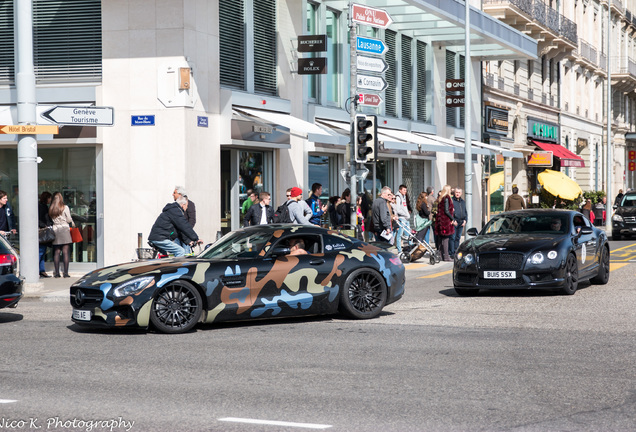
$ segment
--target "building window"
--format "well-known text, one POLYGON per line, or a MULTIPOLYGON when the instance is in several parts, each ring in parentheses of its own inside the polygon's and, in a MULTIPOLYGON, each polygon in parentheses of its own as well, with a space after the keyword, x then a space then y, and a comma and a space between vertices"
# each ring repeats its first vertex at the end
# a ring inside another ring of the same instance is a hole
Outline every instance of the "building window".
MULTIPOLYGON (((100 0, 77 0, 73 1, 49 0, 33 0, 33 40, 35 76, 37 83, 76 82, 101 82, 102 70, 102 47, 101 4, 100 0)), ((14 19, 13 1, 1 1, 0 6, 0 84, 14 84, 14 19)))
POLYGON ((332 187, 332 174, 336 167, 336 161, 334 156, 318 155, 308 155, 308 185, 310 186, 316 183, 322 184, 323 189, 321 199, 325 204, 330 196, 340 194, 336 187, 332 187))
MULTIPOLYGON (((464 61, 464 57, 453 52, 446 50, 446 79, 463 79, 465 74, 464 61)), ((462 127, 464 124, 464 108, 450 108, 446 107, 446 113, 447 125, 454 127, 462 127)))
POLYGON ((426 51, 426 43, 417 40, 416 49, 417 75, 417 120, 421 121, 428 122, 427 103, 427 97, 426 76, 427 72, 426 51))
POLYGON ((219 0, 219 28, 222 35, 220 39, 220 81, 222 86, 250 92, 272 95, 277 95, 277 79, 276 66, 277 62, 276 23, 276 0, 219 0))
POLYGON ((327 53, 328 72, 326 79, 327 101, 332 103, 339 104, 340 100, 340 84, 341 70, 340 51, 341 43, 339 30, 340 14, 330 9, 327 9, 326 16, 327 53))
POLYGON ((385 76, 388 86, 385 91, 385 111, 386 115, 396 117, 397 115, 397 88, 398 66, 396 49, 397 47, 397 34, 395 31, 387 30, 385 32, 385 42, 388 48, 388 51, 385 55, 385 60, 390 68, 385 72, 385 76))
POLYGON ((401 94, 402 100, 401 102, 402 110, 401 117, 411 119, 412 117, 412 42, 412 38, 402 35, 401 40, 401 53, 402 51, 401 74, 402 79, 401 86, 401 94))
POLYGON ((379 194, 383 186, 390 186, 394 192, 395 188, 393 182, 394 174, 393 163, 394 159, 380 159, 375 164, 375 188, 373 184, 373 174, 374 164, 366 164, 365 167, 369 170, 369 174, 365 180, 364 185, 365 193, 371 194, 372 198, 376 198, 379 194))

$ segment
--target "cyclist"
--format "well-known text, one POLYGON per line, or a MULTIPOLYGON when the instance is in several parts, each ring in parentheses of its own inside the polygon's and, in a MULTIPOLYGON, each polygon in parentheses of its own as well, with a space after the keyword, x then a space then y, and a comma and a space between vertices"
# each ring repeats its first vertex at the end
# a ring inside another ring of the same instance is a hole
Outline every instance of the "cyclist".
POLYGON ((184 256, 186 252, 184 248, 174 240, 181 239, 191 246, 203 243, 185 218, 185 211, 187 210, 188 202, 187 198, 181 196, 174 201, 166 205, 152 227, 148 240, 153 246, 167 253, 172 253, 176 257, 184 256))

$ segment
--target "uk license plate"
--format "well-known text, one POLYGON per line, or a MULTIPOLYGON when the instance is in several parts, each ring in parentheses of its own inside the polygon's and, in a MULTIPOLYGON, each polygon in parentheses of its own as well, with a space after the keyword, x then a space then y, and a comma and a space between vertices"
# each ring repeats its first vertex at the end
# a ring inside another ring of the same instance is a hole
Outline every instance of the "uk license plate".
POLYGON ((484 271, 484 276, 482 276, 486 279, 515 279, 516 277, 516 272, 514 271, 484 271))
POLYGON ((89 310, 85 310, 73 309, 72 317, 77 320, 84 321, 90 321, 91 319, 91 313, 89 310))

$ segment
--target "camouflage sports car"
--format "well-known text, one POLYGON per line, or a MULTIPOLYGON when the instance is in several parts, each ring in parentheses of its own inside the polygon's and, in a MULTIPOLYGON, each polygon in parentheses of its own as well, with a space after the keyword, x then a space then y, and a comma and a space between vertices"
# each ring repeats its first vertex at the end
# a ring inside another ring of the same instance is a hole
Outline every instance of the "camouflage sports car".
POLYGON ((76 324, 118 327, 137 326, 146 328, 151 325, 159 331, 167 333, 181 333, 191 329, 199 322, 211 323, 223 321, 308 315, 331 314, 339 311, 353 318, 364 319, 378 317, 384 306, 400 299, 404 293, 405 269, 398 257, 388 251, 335 232, 312 226, 278 224, 250 227, 229 233, 196 257, 141 261, 103 268, 85 275, 70 288, 70 301, 73 308, 72 319, 76 324), (305 243, 299 254, 290 254, 290 248, 294 253, 305 243))

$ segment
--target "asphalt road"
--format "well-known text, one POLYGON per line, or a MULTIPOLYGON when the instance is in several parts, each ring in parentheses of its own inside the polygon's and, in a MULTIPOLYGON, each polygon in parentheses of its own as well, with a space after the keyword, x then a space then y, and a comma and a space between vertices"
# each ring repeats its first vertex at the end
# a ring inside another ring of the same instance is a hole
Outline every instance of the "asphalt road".
POLYGON ((404 300, 389 306, 380 318, 368 321, 352 321, 334 317, 268 321, 199 327, 195 332, 175 336, 133 331, 88 331, 71 324, 69 303, 48 303, 35 300, 22 301, 17 309, 0 310, 3 361, 0 370, 0 429, 20 430, 149 431, 291 431, 304 430, 375 431, 633 431, 636 417, 636 265, 636 243, 612 242, 613 260, 608 286, 584 285, 573 297, 546 292, 487 292, 466 299, 453 294, 449 264, 411 269, 404 300))

